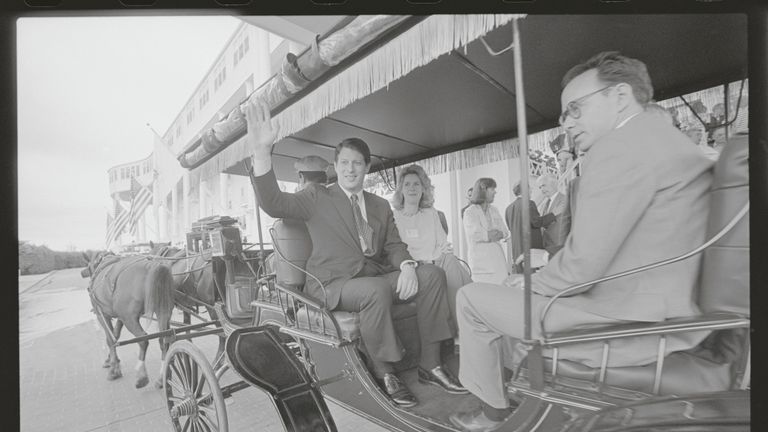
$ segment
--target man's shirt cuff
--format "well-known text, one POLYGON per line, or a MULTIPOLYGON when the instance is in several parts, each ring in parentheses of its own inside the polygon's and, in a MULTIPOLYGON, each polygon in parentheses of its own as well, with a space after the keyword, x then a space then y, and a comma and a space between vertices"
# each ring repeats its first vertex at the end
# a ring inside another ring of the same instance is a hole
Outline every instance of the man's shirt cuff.
POLYGON ((414 260, 405 260, 401 262, 400 266, 400 270, 403 271, 404 267, 404 265, 412 264, 415 269, 418 265, 418 262, 414 260))

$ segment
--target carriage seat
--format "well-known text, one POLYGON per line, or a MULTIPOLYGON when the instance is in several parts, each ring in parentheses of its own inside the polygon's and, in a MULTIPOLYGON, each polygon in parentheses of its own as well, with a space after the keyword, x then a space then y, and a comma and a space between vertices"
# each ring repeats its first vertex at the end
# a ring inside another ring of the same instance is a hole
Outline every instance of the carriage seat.
MULTIPOLYGON (((280 219, 274 222, 271 232, 276 251, 274 259, 274 269, 277 285, 302 292, 307 276, 305 270, 307 260, 312 252, 312 242, 304 222, 298 220, 280 219)), ((418 359, 420 348, 416 318, 417 309, 414 302, 394 304, 391 310, 395 330, 406 352, 406 357, 395 365, 396 369, 400 370, 409 368, 414 365, 418 359)), ((346 341, 354 341, 360 338, 360 319, 358 313, 341 311, 333 311, 332 315, 338 324, 340 338, 346 341)), ((323 315, 310 308, 303 307, 295 313, 297 321, 302 325, 311 324, 313 328, 320 328, 324 325, 328 329, 333 329, 333 323, 326 319, 324 324, 323 315)))
MULTIPOLYGON (((749 254, 749 215, 747 214, 723 237, 704 251, 697 295, 697 302, 703 316, 689 319, 671 320, 661 323, 648 324, 638 323, 591 330, 550 335, 550 340, 599 331, 615 331, 622 328, 664 326, 680 321, 714 322, 718 320, 748 321, 750 315, 749 254)), ((742 324, 739 328, 715 330, 697 346, 690 350, 673 353, 665 356, 658 394, 686 394, 727 390, 737 385, 747 365, 749 341, 748 328, 742 324)), ((729 141, 715 166, 706 238, 710 239, 724 227, 748 200, 748 135, 737 134, 729 141)), ((656 369, 655 362, 642 366, 606 368, 605 383, 613 386, 652 393, 656 369)), ((598 382, 600 369, 590 368, 578 362, 560 359, 557 364, 557 376, 571 378, 584 382, 598 382)), ((514 351, 506 366, 516 365, 523 356, 521 345, 508 348, 514 351)), ((554 361, 545 357, 545 371, 551 375, 554 361)))

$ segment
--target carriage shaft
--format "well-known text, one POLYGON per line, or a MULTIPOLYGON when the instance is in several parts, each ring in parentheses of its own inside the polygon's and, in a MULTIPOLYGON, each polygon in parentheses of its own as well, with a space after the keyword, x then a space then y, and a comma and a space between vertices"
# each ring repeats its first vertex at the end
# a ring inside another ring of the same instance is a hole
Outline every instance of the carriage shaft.
POLYGON ((218 321, 212 321, 210 322, 194 324, 182 327, 169 329, 167 330, 130 339, 123 341, 119 341, 112 345, 116 347, 155 339, 172 335, 174 340, 179 340, 190 339, 196 337, 215 334, 219 333, 223 331, 220 327, 212 329, 197 331, 182 335, 179 335, 180 332, 189 332, 194 329, 204 327, 213 324, 218 324, 218 321))

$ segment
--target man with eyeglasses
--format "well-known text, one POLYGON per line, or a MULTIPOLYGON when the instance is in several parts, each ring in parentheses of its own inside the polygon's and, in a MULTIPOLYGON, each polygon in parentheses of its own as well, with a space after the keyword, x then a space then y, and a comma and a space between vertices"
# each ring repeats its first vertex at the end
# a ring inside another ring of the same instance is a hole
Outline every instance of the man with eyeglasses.
MULTIPOLYGON (((572 286, 683 254, 704 243, 713 164, 679 131, 659 117, 644 111, 654 93, 645 64, 614 52, 603 52, 568 71, 563 80, 560 123, 584 155, 582 176, 576 198, 579 208, 564 246, 540 271, 532 275, 532 338, 541 338, 540 320, 543 307, 551 297, 572 286)), ((483 401, 482 411, 453 415, 451 420, 464 431, 488 431, 498 429, 513 410, 503 384, 504 366, 512 366, 521 359, 509 354, 521 351, 508 349, 524 336, 522 275, 512 275, 503 286, 487 284, 468 284, 457 295, 457 318, 462 346, 459 378, 466 388, 483 401)), ((693 316, 699 312, 693 300, 693 290, 697 280, 700 261, 697 257, 606 282, 591 285, 559 299, 547 315, 546 328, 549 333, 635 321, 656 322, 670 318, 693 316)), ((641 337, 613 342, 607 364, 611 367, 642 365, 655 362, 657 337, 641 337)), ((598 369, 603 348, 599 342, 561 347, 558 357, 598 369)), ((666 353, 692 348, 707 335, 667 335, 666 353)))

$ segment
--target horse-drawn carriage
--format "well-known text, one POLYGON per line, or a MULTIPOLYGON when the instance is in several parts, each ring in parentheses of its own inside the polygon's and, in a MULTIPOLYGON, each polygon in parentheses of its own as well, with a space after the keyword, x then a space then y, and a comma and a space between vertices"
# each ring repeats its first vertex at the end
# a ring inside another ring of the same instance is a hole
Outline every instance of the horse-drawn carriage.
MULTIPOLYGON (((547 303, 540 323, 531 323, 530 304, 515 314, 526 318, 526 329, 539 324, 542 338, 527 338, 511 348, 506 391, 519 406, 498 431, 747 430, 750 422, 749 253, 747 150, 746 137, 736 137, 716 167, 707 242, 690 253, 570 287, 547 303), (548 313, 562 296, 598 283, 677 262, 704 253, 697 303, 703 315, 654 323, 639 323, 558 333, 546 332, 548 313), (656 362, 636 367, 609 367, 612 343, 626 344, 641 336, 655 338, 656 362), (589 367, 561 356, 570 345, 596 343, 603 352, 600 367, 589 367), (710 332, 696 349, 665 355, 668 335, 710 332)), ((447 395, 417 383, 413 358, 418 352, 413 305, 405 304, 393 308, 394 325, 408 353, 395 369, 423 403, 410 409, 397 406, 379 388, 369 370, 356 314, 327 310, 324 300, 302 292, 306 279, 315 277, 303 268, 313 245, 302 225, 279 219, 270 231, 275 257, 273 268, 266 269, 265 252, 244 249, 239 229, 227 219, 210 220, 187 236, 187 254, 209 257, 215 300, 214 306, 224 346, 212 361, 190 341, 173 342, 164 361, 163 383, 169 413, 176 430, 228 430, 225 399, 237 391, 254 385, 270 395, 287 431, 329 431, 337 429, 325 400, 330 400, 389 429, 399 431, 456 431, 447 415, 478 403, 473 395, 447 395), (241 381, 221 387, 221 376, 231 368, 241 381)), ((433 112, 422 112, 412 120, 390 112, 377 119, 371 152, 380 156, 382 171, 417 160, 519 135, 520 172, 527 172, 527 115, 536 130, 552 126, 559 113, 557 84, 566 67, 606 47, 617 47, 647 61, 660 98, 746 77, 746 53, 739 47, 746 41, 745 17, 725 15, 714 18, 702 16, 658 17, 513 17, 485 35, 482 40, 464 41, 467 45, 390 84, 391 88, 354 103, 340 118, 310 127, 308 132, 329 141, 348 132, 351 120, 367 114, 371 119, 388 103, 414 106, 402 109, 412 115, 434 95, 433 112), (523 96, 522 73, 547 89, 527 90, 528 106, 523 96), (534 42, 551 60, 533 57, 521 65, 520 54, 533 53, 534 42), (441 128, 441 137, 414 131, 414 127, 441 128), (708 51, 722 54, 721 62, 710 62, 700 56, 708 51), (501 46, 512 40, 514 49, 494 51, 488 45, 501 46), (517 112, 517 124, 511 128, 508 110, 517 112), (688 36, 693 29, 707 29, 695 40, 688 36), (466 102, 466 107, 444 106, 449 100, 466 102), (473 108, 484 111, 480 117, 467 118, 473 108), (518 24, 530 38, 519 41, 518 24), (447 96, 428 93, 440 89, 453 93, 447 96), (472 121, 483 121, 480 127, 468 125, 472 121)), ((304 131, 277 144, 274 167, 279 179, 293 177, 284 161, 303 153, 295 141, 308 141, 304 131)), ((455 369, 461 354, 445 345, 448 366, 455 369)), ((240 174, 247 172, 247 164, 240 163, 240 174)), ((525 180, 523 200, 530 196, 525 180)), ((293 56, 288 65, 303 64, 293 56)), ((386 42, 369 44, 372 51, 386 42)), ((211 156, 196 157, 201 163, 211 156)))

